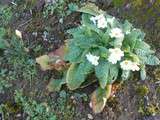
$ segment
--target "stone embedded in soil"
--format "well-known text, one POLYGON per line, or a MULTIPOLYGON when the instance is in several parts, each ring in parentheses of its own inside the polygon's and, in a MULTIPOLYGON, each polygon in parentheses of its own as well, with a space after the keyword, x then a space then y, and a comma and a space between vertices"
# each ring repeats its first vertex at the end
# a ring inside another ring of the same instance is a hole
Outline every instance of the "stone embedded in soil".
POLYGON ((93 120, 93 116, 90 114, 86 115, 88 116, 88 119, 93 120))

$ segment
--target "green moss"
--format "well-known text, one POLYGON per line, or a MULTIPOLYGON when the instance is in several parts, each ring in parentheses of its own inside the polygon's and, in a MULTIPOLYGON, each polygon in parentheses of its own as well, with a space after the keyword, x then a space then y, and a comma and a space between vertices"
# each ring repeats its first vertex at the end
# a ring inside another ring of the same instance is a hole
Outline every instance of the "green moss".
POLYGON ((13 113, 17 113, 20 109, 20 107, 16 104, 14 104, 8 101, 9 102, 6 102, 4 106, 6 107, 4 108, 8 111, 6 112, 13 113))
MULTIPOLYGON (((2 114, 3 118, 3 119, 8 120, 9 116, 12 114, 14 115, 12 117, 18 113, 18 111, 19 113, 21 109, 20 106, 16 105, 18 104, 12 103, 9 101, 8 101, 5 103, 0 105, 0 113, 2 114)), ((13 119, 14 119, 14 118, 13 117, 13 119)))
POLYGON ((132 3, 133 6, 138 7, 142 5, 143 5, 143 0, 133 0, 132 3))
POLYGON ((142 96, 142 97, 148 94, 149 92, 149 88, 145 85, 141 85, 137 87, 136 86, 136 91, 138 95, 142 96))
POLYGON ((151 104, 147 106, 145 105, 143 100, 141 99, 139 103, 139 107, 138 111, 141 115, 146 116, 155 115, 160 113, 160 108, 157 106, 153 104, 151 104))
POLYGON ((156 69, 154 72, 155 78, 156 80, 160 80, 160 69, 156 69))

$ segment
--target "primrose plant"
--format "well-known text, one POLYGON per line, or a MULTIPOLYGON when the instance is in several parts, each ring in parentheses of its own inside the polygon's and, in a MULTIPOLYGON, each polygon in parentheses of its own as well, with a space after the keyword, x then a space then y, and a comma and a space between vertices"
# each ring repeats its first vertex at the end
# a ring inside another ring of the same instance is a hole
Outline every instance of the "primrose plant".
POLYGON ((83 84, 88 82, 92 82, 92 80, 86 78, 90 74, 95 74, 99 83, 99 87, 94 91, 91 97, 91 101, 90 105, 93 109, 95 113, 101 112, 105 106, 107 99, 111 93, 112 84, 117 80, 127 80, 132 72, 139 71, 142 80, 145 80, 146 75, 145 66, 148 65, 158 65, 160 62, 158 58, 152 54, 155 52, 149 48, 151 47, 144 41, 145 34, 139 29, 134 28, 127 20, 122 23, 116 18, 107 14, 103 11, 98 9, 95 5, 89 4, 77 11, 82 12, 82 16, 81 25, 75 28, 69 29, 68 32, 71 36, 67 44, 67 53, 65 56, 65 60, 70 62, 71 64, 67 72, 66 78, 66 82, 69 89, 74 90, 78 88, 83 84))

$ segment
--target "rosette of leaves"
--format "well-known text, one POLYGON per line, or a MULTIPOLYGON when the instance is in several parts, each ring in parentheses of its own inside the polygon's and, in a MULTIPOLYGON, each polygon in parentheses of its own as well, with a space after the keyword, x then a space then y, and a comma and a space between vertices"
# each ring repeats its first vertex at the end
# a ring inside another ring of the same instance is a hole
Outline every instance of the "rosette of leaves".
POLYGON ((158 58, 154 56, 154 52, 148 44, 144 41, 145 33, 140 30, 133 27, 132 24, 127 21, 121 22, 117 19, 114 19, 113 23, 102 29, 97 27, 90 18, 96 16, 103 14, 106 19, 114 17, 107 14, 103 11, 98 9, 94 4, 88 4, 77 11, 82 12, 81 25, 75 28, 69 29, 68 32, 71 35, 69 40, 67 43, 68 51, 64 58, 66 62, 67 60, 71 64, 67 72, 66 77, 66 82, 69 89, 74 90, 78 88, 85 82, 88 75, 94 72, 99 83, 99 87, 93 92, 91 99, 91 105, 95 113, 98 113, 102 111, 111 92, 112 85, 117 79, 126 80, 128 79, 132 71, 123 70, 120 66, 120 62, 113 64, 108 61, 109 53, 109 48, 119 48, 124 51, 124 55, 122 60, 128 59, 139 63, 140 73, 141 79, 144 80, 146 76, 145 65, 158 65, 160 62, 158 58), (113 38, 111 38, 109 34, 112 28, 117 28, 115 27, 121 28, 124 34, 124 40, 116 40, 113 38), (96 66, 92 65, 87 59, 85 54, 90 53, 100 57, 99 60, 99 64, 96 66))

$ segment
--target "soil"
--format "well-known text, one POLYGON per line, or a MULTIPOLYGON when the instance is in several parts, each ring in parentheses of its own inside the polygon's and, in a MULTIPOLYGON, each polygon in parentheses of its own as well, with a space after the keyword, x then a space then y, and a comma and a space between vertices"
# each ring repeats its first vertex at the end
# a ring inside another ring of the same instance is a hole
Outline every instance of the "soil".
MULTIPOLYGON (((122 85, 120 89, 116 92, 115 96, 109 99, 105 108, 103 112, 99 114, 94 114, 90 108, 87 102, 81 100, 77 100, 75 109, 75 113, 79 114, 74 116, 73 120, 88 120, 88 114, 92 114, 94 120, 160 120, 160 114, 153 115, 143 114, 139 113, 139 108, 143 102, 144 106, 146 106, 149 104, 152 104, 160 108, 160 96, 156 91, 160 84, 155 84, 157 80, 153 71, 160 69, 160 67, 153 67, 147 66, 147 78, 145 81, 141 81, 137 72, 129 81, 125 81, 122 85), (145 95, 139 95, 137 91, 137 87, 142 87, 140 86, 145 85, 149 89, 149 93, 145 95)), ((51 16, 47 19, 45 19, 40 15, 38 13, 42 11, 43 7, 42 0, 40 4, 39 1, 33 8, 33 14, 37 13, 35 16, 28 10, 21 12, 19 18, 13 19, 11 25, 13 29, 19 29, 23 34, 23 38, 25 47, 29 49, 28 54, 34 59, 39 56, 47 53, 56 49, 60 46, 64 44, 64 40, 67 40, 66 30, 73 27, 78 26, 80 18, 80 13, 73 13, 70 15, 65 17, 63 23, 59 23, 59 17, 55 14, 51 16), (42 45, 42 50, 37 53, 34 50, 34 48, 39 45, 42 45), (46 41, 43 38, 43 34, 47 30, 49 34, 46 41), (35 31, 37 35, 33 35, 35 31)), ((145 8, 146 10, 150 3, 139 9, 135 11, 136 8, 128 6, 130 2, 123 3, 123 6, 118 7, 114 7, 113 4, 108 3, 103 0, 99 0, 101 1, 95 3, 109 14, 113 15, 123 20, 128 19, 134 24, 135 24, 137 28, 142 28, 146 33, 146 41, 151 44, 156 51, 156 55, 160 58, 160 32, 158 18, 160 19, 159 15, 151 17, 146 15, 142 21, 142 17, 135 12, 143 13, 145 8), (152 17, 152 20, 149 19, 152 17)), ((56 77, 57 73, 53 71, 42 72, 37 65, 38 73, 36 81, 32 82, 32 86, 29 86, 29 83, 21 80, 17 80, 13 83, 16 88, 24 88, 26 96, 30 91, 37 93, 36 91, 40 91, 40 96, 33 97, 39 101, 45 99, 45 96, 50 95, 53 101, 57 98, 57 93, 48 93, 46 87, 50 79, 56 77)), ((4 103, 4 101, 10 101, 15 102, 11 96, 13 95, 13 91, 5 94, 0 94, 0 103, 4 103)), ((86 93, 91 93, 93 90, 93 86, 89 86, 82 91, 86 93)), ((5 0, 1 3, 5 4, 8 3, 9 0, 5 0)), ((152 3, 150 7, 155 6, 152 3)), ((81 93, 81 90, 75 91, 81 93)), ((16 120, 21 120, 20 118, 16 120)))

